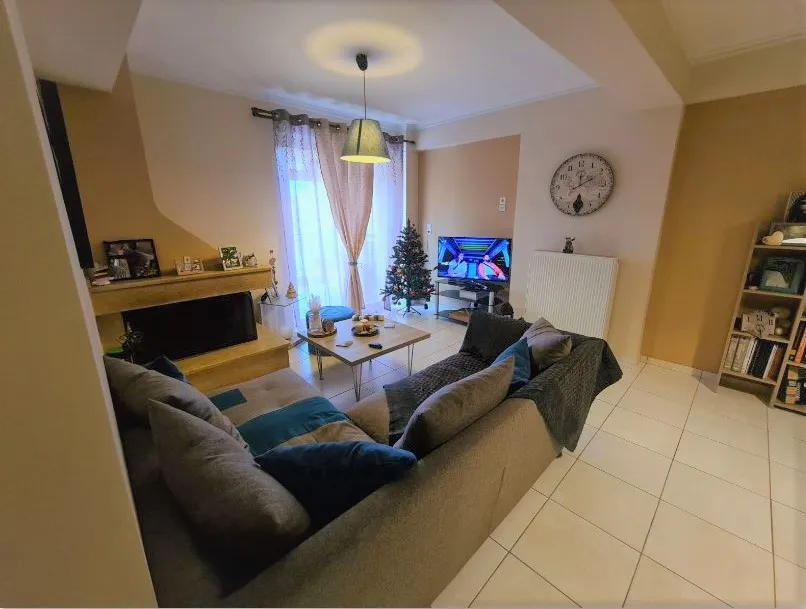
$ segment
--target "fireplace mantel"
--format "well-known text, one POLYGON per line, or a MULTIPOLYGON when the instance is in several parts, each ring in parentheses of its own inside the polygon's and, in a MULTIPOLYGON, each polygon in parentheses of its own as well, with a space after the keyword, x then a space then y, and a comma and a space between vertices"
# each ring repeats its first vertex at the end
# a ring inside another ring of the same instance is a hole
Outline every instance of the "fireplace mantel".
POLYGON ((168 274, 155 278, 114 282, 104 286, 89 286, 95 317, 137 309, 220 295, 265 288, 269 284, 270 274, 268 266, 224 271, 206 271, 202 273, 187 275, 168 274))

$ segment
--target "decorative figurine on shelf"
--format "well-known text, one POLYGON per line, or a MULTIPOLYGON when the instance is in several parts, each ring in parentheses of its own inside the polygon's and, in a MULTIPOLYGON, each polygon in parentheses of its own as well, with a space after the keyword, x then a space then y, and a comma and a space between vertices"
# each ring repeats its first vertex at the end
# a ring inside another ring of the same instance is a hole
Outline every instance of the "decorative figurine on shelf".
POLYGON ((255 253, 251 253, 244 256, 242 260, 244 267, 253 268, 258 267, 258 262, 255 253))
POLYGON ((289 299, 293 299, 291 300, 298 298, 298 294, 292 282, 289 282, 289 284, 286 293, 286 297, 289 299))
POLYGON ((270 284, 267 289, 267 293, 269 298, 279 298, 279 293, 277 288, 278 284, 276 268, 276 258, 274 255, 274 251, 270 249, 270 257, 269 261, 270 273, 270 284))
POLYGON ((563 249, 563 253, 573 254, 574 252, 574 247, 573 243, 575 240, 575 238, 569 237, 565 237, 565 245, 563 249))

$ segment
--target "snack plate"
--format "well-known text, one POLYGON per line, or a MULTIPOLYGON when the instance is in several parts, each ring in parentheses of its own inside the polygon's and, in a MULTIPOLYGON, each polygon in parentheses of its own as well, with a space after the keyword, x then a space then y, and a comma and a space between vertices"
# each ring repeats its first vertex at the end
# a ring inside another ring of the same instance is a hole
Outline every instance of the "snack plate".
POLYGON ((360 332, 356 330, 355 325, 352 329, 352 333, 354 336, 363 337, 375 336, 375 335, 379 334, 379 328, 375 325, 372 330, 368 331, 360 332))

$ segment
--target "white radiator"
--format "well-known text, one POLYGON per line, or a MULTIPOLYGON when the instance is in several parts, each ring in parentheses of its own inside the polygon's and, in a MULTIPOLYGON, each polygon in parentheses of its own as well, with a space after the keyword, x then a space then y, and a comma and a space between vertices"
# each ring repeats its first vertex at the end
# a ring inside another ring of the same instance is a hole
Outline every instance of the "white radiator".
POLYGON ((543 317, 559 329, 595 337, 606 338, 618 270, 618 259, 614 258, 541 251, 534 251, 531 258, 526 293, 526 319, 530 321, 543 317))

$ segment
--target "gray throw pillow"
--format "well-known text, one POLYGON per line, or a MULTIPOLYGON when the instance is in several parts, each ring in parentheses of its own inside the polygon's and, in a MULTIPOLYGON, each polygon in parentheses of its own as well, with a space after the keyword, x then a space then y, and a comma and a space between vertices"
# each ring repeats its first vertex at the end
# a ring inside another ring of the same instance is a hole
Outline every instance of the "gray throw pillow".
POLYGON ((525 331, 523 335, 527 340, 535 367, 534 372, 539 372, 547 368, 570 354, 572 347, 572 340, 570 336, 559 331, 544 318, 540 318, 525 331))
POLYGON ((104 362, 115 405, 142 422, 148 422, 148 402, 152 399, 177 408, 201 419, 222 430, 237 440, 243 448, 247 446, 237 429, 227 417, 221 413, 207 397, 189 384, 126 361, 105 356, 104 362))
POLYGON ((148 405, 148 415, 163 477, 171 493, 189 520, 218 545, 240 556, 255 558, 278 558, 299 542, 310 525, 309 515, 291 493, 255 463, 250 453, 223 431, 194 416, 151 399, 148 405))
POLYGON ((420 459, 452 438, 462 430, 490 411, 506 398, 513 375, 515 359, 511 357, 478 372, 444 387, 427 398, 415 411, 408 423, 401 438, 395 443, 395 447, 413 452, 420 459))

